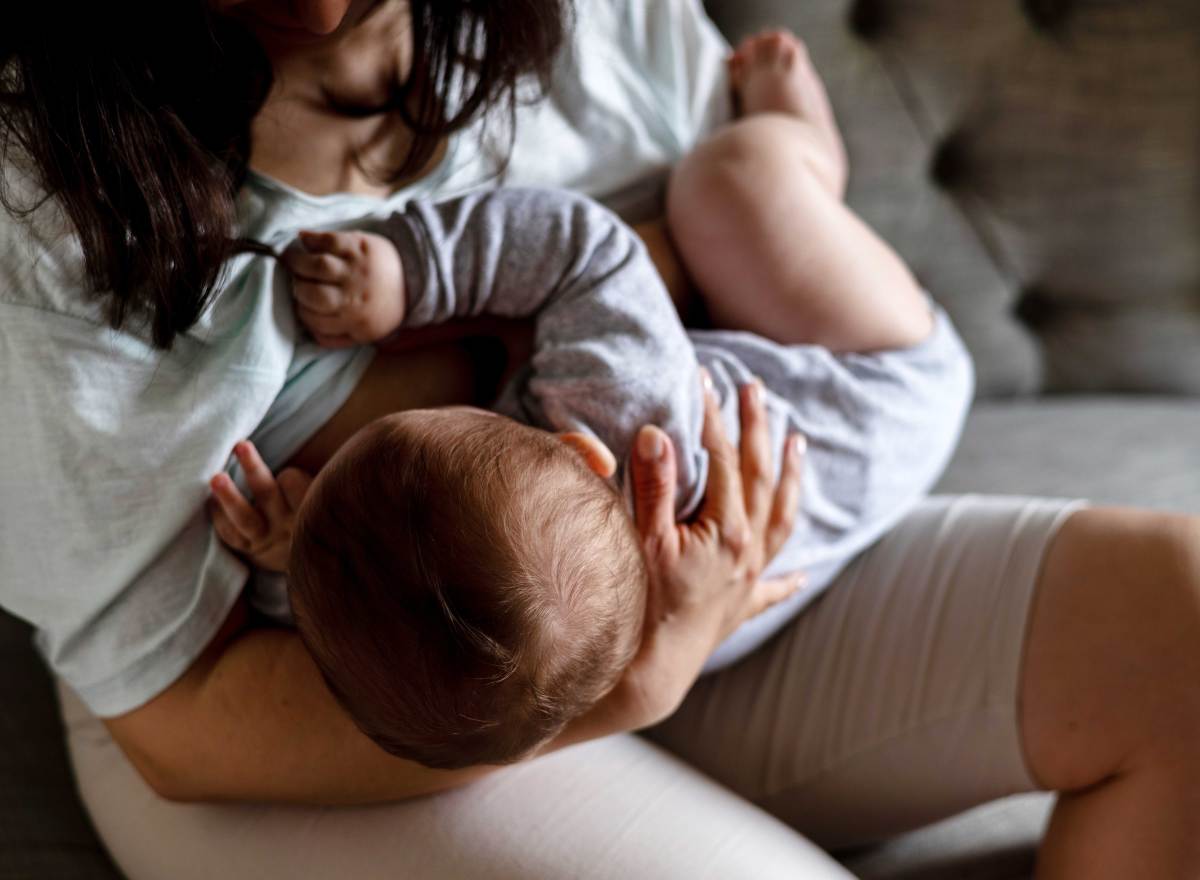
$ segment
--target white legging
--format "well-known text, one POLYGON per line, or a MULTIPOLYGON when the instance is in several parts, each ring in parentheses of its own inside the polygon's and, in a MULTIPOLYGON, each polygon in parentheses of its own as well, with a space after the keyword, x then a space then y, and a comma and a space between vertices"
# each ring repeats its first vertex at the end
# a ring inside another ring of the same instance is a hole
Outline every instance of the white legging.
POLYGON ((1045 545, 1080 502, 1008 497, 946 496, 928 499, 853 563, 813 606, 751 658, 699 681, 677 714, 645 737, 624 735, 589 743, 501 771, 465 789, 391 805, 359 808, 307 808, 258 805, 178 805, 161 800, 145 785, 98 722, 65 687, 61 691, 70 751, 85 804, 118 864, 132 880, 356 878, 486 880, 773 878, 830 878, 850 876, 820 849, 876 840, 998 797, 1033 789, 1019 740, 1015 705, 1027 616, 1045 545))

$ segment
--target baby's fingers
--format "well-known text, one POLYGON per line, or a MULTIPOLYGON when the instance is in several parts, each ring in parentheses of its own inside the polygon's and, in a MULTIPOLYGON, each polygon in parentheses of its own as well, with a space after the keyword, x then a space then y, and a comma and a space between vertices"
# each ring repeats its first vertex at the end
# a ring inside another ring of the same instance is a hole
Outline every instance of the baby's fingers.
POLYGON ((312 482, 312 477, 297 468, 287 468, 278 475, 277 482, 285 500, 291 510, 297 511, 312 482))
POLYGON ((361 236, 352 232, 322 232, 302 230, 298 235, 300 241, 306 250, 313 254, 330 254, 344 261, 355 260, 359 255, 358 246, 361 236))
POLYGON ((263 461, 253 444, 247 441, 242 441, 235 445, 234 452, 245 473, 247 482, 254 497, 256 506, 265 519, 268 528, 288 515, 288 508, 274 476, 263 461))
POLYGON ((346 335, 350 336, 351 322, 342 314, 325 315, 314 312, 300 305, 297 309, 297 314, 303 324, 314 337, 330 337, 346 335))
POLYGON ((347 261, 341 257, 331 253, 312 253, 299 247, 291 247, 283 253, 283 260, 293 275, 310 280, 320 282, 338 283, 345 278, 349 270, 347 261))
POLYGON ((329 335, 313 332, 312 334, 314 339, 319 346, 330 349, 345 349, 359 344, 352 337, 347 334, 335 334, 329 335))
POLYGON ((222 542, 232 549, 240 553, 248 552, 251 541, 234 526, 222 508, 214 503, 211 507, 211 516, 214 529, 222 542))
POLYGON ((262 537, 267 532, 267 523, 260 514, 244 497, 233 481, 227 474, 221 473, 211 479, 210 486, 215 504, 213 512, 214 526, 221 520, 225 531, 218 530, 218 534, 229 544, 240 550, 245 549, 250 540, 262 537))
POLYGON ((342 288, 333 284, 300 279, 296 279, 292 286, 292 295, 299 309, 314 315, 327 316, 335 316, 343 305, 346 298, 342 288))

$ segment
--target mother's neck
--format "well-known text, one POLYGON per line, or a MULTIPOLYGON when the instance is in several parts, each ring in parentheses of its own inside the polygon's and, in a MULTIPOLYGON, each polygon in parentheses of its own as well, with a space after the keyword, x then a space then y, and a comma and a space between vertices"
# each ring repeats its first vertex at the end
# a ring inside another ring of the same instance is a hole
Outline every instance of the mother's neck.
MULTIPOLYGON (((250 165, 255 170, 311 194, 351 193, 384 197, 394 190, 397 184, 381 183, 371 171, 398 167, 406 155, 413 138, 396 112, 350 117, 331 108, 331 96, 340 104, 362 107, 385 106, 397 80, 406 76, 411 63, 411 34, 406 2, 387 2, 351 30, 319 43, 271 52, 275 76, 274 87, 253 123, 250 165)), ((415 178, 425 175, 441 157, 441 149, 415 178)))

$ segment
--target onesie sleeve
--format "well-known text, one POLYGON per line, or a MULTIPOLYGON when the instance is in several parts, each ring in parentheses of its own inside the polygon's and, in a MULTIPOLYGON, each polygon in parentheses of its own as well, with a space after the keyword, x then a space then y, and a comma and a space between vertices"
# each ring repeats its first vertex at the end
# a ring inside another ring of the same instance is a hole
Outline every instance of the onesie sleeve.
POLYGON ((702 495, 708 461, 699 441, 703 402, 695 353, 656 270, 636 234, 605 208, 581 196, 554 190, 505 188, 435 204, 416 202, 386 222, 385 230, 402 256, 409 300, 404 325, 414 327, 485 314, 535 318, 534 356, 521 382, 520 405, 524 419, 552 431, 589 431, 609 446, 620 463, 627 462, 635 432, 644 424, 657 424, 670 434, 680 461, 678 511, 689 513, 702 495))

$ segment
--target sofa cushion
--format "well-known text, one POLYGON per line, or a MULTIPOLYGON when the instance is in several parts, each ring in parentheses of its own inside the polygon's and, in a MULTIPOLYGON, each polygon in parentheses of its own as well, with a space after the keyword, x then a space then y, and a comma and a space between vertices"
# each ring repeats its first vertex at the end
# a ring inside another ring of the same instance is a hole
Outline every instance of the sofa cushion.
POLYGON ((1039 390, 1200 392, 1200 69, 1200 4, 1183 0, 1112 3, 1105 0, 916 0, 805 0, 709 0, 710 13, 732 38, 770 25, 787 25, 804 37, 827 84, 852 157, 849 202, 893 243, 956 321, 978 362, 981 397, 1039 390))
POLYGON ((1043 833, 1053 802, 1052 795, 1034 794, 1012 797, 983 806, 875 847, 839 854, 840 859, 860 880, 1032 880, 1037 844, 1043 833))
POLYGON ((969 417, 959 449, 938 486, 938 492, 980 492, 1085 497, 1099 503, 1112 503, 1200 513, 1200 402, 1181 397, 1081 396, 1046 397, 1039 401, 993 401, 977 403, 969 417))

